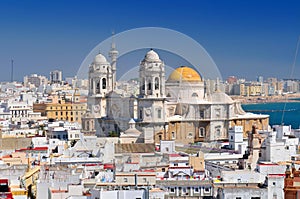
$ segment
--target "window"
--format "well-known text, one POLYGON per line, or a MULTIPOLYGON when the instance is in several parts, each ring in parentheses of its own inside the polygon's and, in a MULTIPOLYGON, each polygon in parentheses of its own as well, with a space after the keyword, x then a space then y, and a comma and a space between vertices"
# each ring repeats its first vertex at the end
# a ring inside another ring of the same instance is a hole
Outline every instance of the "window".
POLYGON ((193 97, 198 97, 198 94, 197 93, 193 93, 192 96, 193 97))
POLYGON ((204 116, 204 110, 200 110, 200 118, 202 118, 203 120, 204 116))
POLYGON ((157 110, 158 118, 161 118, 162 115, 161 114, 162 110, 160 109, 157 110))
POLYGON ((216 108, 218 109, 215 109, 215 114, 218 119, 220 116, 220 108, 216 108))
POLYGON ((199 187, 195 187, 194 190, 195 193, 199 193, 199 187))
POLYGON ((204 191, 205 193, 209 193, 210 192, 210 188, 205 188, 204 191))
POLYGON ((233 140, 233 136, 231 136, 231 140, 233 140))
POLYGON ((100 94, 100 83, 101 82, 97 81, 96 90, 96 94, 100 94))
POLYGON ((143 178, 143 182, 146 183, 147 182, 147 178, 143 178))
POLYGON ((128 182, 128 179, 126 178, 124 178, 124 182, 128 182))
POLYGON ((102 89, 106 89, 106 78, 103 78, 102 81, 102 89))
POLYGON ((155 79, 155 90, 158 90, 159 88, 159 78, 157 76, 155 79))
POLYGON ((149 80, 148 86, 148 90, 151 90, 152 89, 152 85, 150 81, 149 80))
POLYGON ((172 132, 172 139, 176 139, 176 133, 174 132, 172 132))
POLYGON ((175 192, 175 188, 170 188, 170 192, 173 193, 175 192))
POLYGON ((143 77, 141 83, 142 83, 141 88, 143 92, 145 89, 145 81, 143 77))
POLYGON ((219 136, 221 135, 221 132, 219 128, 216 130, 216 135, 219 136))
POLYGON ((205 137, 205 128, 204 127, 200 127, 199 132, 199 137, 205 137))
POLYGON ((191 132, 189 132, 187 137, 188 139, 192 139, 193 137, 193 133, 191 132))

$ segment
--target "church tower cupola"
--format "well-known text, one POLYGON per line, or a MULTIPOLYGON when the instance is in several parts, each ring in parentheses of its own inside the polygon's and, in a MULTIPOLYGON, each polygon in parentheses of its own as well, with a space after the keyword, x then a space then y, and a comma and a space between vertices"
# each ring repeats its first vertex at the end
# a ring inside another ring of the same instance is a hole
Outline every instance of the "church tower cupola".
POLYGON ((103 96, 105 95, 112 90, 112 71, 111 66, 107 60, 106 60, 105 56, 100 53, 99 54, 95 56, 93 63, 90 65, 89 76, 89 94, 90 96, 94 95, 103 96))
POLYGON ((145 58, 141 61, 140 66, 140 97, 147 98, 161 98, 165 97, 165 73, 164 64, 157 53, 152 49, 146 53, 145 58))

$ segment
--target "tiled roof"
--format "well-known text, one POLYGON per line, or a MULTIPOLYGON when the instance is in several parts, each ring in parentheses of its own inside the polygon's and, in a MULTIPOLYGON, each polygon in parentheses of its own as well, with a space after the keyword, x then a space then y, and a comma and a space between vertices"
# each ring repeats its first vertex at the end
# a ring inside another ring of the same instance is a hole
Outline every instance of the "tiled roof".
POLYGON ((154 144, 144 143, 128 143, 130 144, 124 143, 123 144, 117 143, 119 144, 115 144, 115 153, 154 153, 155 151, 155 146, 154 144))

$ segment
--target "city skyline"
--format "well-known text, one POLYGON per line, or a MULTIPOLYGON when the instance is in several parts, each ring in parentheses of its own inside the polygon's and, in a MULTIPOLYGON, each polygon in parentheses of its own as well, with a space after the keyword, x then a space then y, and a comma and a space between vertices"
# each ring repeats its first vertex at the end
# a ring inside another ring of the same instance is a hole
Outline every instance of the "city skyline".
MULTIPOLYGON (((160 27, 172 29, 187 35, 195 40, 203 46, 215 62, 219 69, 223 78, 232 75, 248 79, 255 79, 259 74, 265 77, 292 78, 298 79, 300 72, 297 62, 293 71, 292 67, 299 33, 300 4, 296 1, 283 2, 257 1, 245 1, 247 2, 231 1, 224 2, 220 1, 211 2, 207 1, 190 2, 175 1, 171 4, 167 2, 151 1, 151 3, 141 2, 130 2, 115 1, 111 3, 73 1, 48 1, 44 2, 34 1, 19 2, 14 0, 1 2, 0 22, 2 29, 0 36, 1 49, 0 60, 0 66, 3 72, 0 76, 0 81, 11 81, 11 59, 14 59, 14 80, 22 81, 23 76, 35 73, 48 76, 50 71, 57 70, 62 70, 65 77, 75 76, 80 64, 91 50, 100 42, 110 37, 112 31, 119 33, 130 29, 142 27, 160 27)), ((172 60, 164 59, 174 68, 183 64, 172 60)), ((134 64, 138 64, 142 57, 136 57, 134 64)), ((121 61, 117 67, 122 67, 121 61)), ((106 51, 104 56, 108 57, 106 51)))

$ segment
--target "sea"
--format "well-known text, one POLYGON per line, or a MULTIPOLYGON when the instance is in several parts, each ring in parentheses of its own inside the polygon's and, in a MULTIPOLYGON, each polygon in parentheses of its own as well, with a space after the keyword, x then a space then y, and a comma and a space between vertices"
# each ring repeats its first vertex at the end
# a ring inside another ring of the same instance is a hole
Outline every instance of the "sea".
POLYGON ((293 98, 293 102, 288 102, 290 101, 284 102, 260 103, 252 104, 242 104, 243 109, 247 112, 250 112, 258 114, 266 114, 270 115, 269 122, 271 126, 274 125, 278 125, 282 124, 287 125, 291 125, 293 129, 299 129, 300 127, 300 99, 297 99, 299 101, 294 102, 295 98, 294 100, 293 98))

